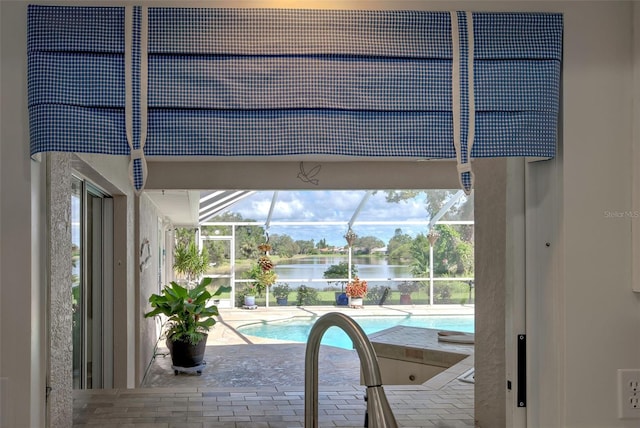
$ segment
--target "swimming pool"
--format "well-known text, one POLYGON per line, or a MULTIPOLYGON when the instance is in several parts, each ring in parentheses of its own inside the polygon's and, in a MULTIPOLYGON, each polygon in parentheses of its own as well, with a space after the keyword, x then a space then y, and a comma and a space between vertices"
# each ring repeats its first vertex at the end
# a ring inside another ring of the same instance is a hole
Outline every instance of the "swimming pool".
MULTIPOLYGON (((409 316, 380 316, 376 317, 356 316, 352 317, 363 329, 366 334, 371 334, 397 325, 459 331, 470 333, 474 332, 474 315, 450 316, 409 316)), ((306 343, 311 327, 318 318, 297 318, 280 321, 270 321, 242 326, 237 329, 241 334, 274 339, 306 343)), ((353 349, 351 339, 340 329, 336 327, 331 327, 324 334, 321 343, 346 349, 353 349)))

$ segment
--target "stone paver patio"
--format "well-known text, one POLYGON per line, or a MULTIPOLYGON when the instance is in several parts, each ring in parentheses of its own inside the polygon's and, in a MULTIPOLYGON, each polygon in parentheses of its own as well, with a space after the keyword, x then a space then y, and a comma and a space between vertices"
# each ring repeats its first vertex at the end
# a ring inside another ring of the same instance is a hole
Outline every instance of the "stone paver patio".
MULTIPOLYGON (((205 359, 208 363, 201 376, 189 374, 174 375, 169 357, 158 356, 151 364, 141 389, 129 389, 76 391, 74 395, 74 427, 195 428, 218 427, 300 427, 304 425, 304 358, 305 344, 286 343, 243 335, 234 330, 238 326, 252 322, 300 316, 318 315, 339 309, 350 314, 380 316, 404 313, 449 315, 473 313, 473 307, 453 305, 449 307, 370 307, 360 310, 333 307, 309 308, 284 307, 262 308, 257 310, 221 309, 220 321, 210 334, 205 359)), ((473 356, 421 385, 385 385, 385 391, 400 427, 429 427, 452 428, 474 426, 473 384, 460 381, 457 377, 473 366, 473 356)), ((364 386, 359 385, 359 362, 356 352, 322 345, 320 353, 319 372, 320 398, 318 415, 320 426, 363 426, 365 409, 364 386)))

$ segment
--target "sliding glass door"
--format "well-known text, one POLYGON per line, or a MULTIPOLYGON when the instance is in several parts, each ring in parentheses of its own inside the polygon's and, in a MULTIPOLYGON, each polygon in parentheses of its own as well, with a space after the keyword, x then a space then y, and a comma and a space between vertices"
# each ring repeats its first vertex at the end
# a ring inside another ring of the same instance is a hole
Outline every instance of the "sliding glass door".
POLYGON ((71 215, 72 219, 72 270, 73 328, 73 384, 75 389, 107 388, 112 385, 112 345, 113 341, 112 322, 112 283, 111 279, 112 265, 112 228, 112 199, 88 182, 74 177, 72 183, 71 215))

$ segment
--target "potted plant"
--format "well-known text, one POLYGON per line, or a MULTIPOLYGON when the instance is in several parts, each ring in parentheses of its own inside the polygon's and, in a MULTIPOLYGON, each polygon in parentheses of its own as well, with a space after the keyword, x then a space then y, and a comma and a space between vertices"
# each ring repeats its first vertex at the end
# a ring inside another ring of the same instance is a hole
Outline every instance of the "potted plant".
POLYGON ((154 309, 144 315, 147 318, 162 314, 167 317, 166 332, 166 343, 171 355, 173 366, 177 373, 177 368, 183 368, 198 367, 202 365, 209 330, 217 321, 211 317, 218 315, 218 308, 214 305, 209 305, 208 300, 212 297, 207 287, 211 282, 211 278, 204 278, 194 289, 188 289, 173 282, 163 288, 160 294, 150 295, 149 302, 154 309))
POLYGON ((407 281, 409 282, 404 282, 398 285, 398 289, 401 294, 400 299, 400 304, 412 304, 411 295, 412 293, 418 291, 420 287, 418 283, 411 281, 407 281))
POLYGON ((288 303, 288 297, 290 293, 291 289, 287 283, 283 283, 273 287, 273 293, 276 299, 277 304, 285 307, 288 303))
MULTIPOLYGON (((323 273, 323 278, 332 279, 338 279, 335 281, 327 281, 330 286, 333 282, 341 284, 341 292, 335 292, 336 305, 348 305, 348 297, 344 291, 345 283, 348 281, 342 281, 339 279, 349 277, 349 264, 346 262, 340 262, 340 263, 332 265, 323 273)), ((355 277, 357 274, 357 269, 356 265, 351 265, 351 276, 355 277)))
POLYGON ((365 294, 366 296, 368 286, 366 281, 360 279, 356 276, 352 281, 347 284, 345 291, 349 299, 349 306, 354 308, 357 307, 363 307, 363 301, 365 294))
MULTIPOLYGON (((260 245, 258 249, 263 252, 263 255, 259 257, 257 263, 248 271, 244 274, 245 278, 249 278, 254 280, 252 289, 253 288, 258 296, 262 296, 266 289, 274 284, 277 279, 277 275, 273 269, 274 267, 274 263, 270 258, 268 253, 271 249, 270 245, 265 243, 260 245)), ((255 293, 254 296, 254 304, 248 304, 245 297, 245 306, 255 306, 255 293)), ((246 295, 246 296, 250 297, 250 295, 246 295)))
POLYGON ((317 290, 311 287, 304 285, 300 285, 297 289, 297 306, 312 305, 318 303, 318 295, 317 290))
POLYGON ((198 277, 205 273, 209 263, 209 258, 207 249, 203 247, 199 252, 194 240, 193 240, 188 243, 179 243, 175 246, 174 259, 174 269, 179 274, 185 275, 187 280, 187 284, 189 284, 193 281, 197 281, 198 277))
POLYGON ((258 294, 256 285, 255 281, 251 283, 246 283, 244 287, 241 289, 237 295, 237 305, 242 306, 249 308, 253 308, 256 306, 255 299, 257 294, 258 294))

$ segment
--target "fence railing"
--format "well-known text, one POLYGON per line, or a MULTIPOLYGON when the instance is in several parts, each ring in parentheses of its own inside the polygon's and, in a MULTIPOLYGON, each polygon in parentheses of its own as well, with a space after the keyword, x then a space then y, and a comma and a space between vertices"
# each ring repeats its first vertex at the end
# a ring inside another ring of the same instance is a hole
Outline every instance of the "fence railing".
MULTIPOLYGON (((399 277, 397 278, 367 278, 368 292, 364 303, 393 305, 402 304, 473 304, 475 300, 474 277, 443 277, 431 278, 399 277)), ((258 306, 283 305, 300 305, 304 306, 321 305, 336 305, 340 301, 338 297, 343 291, 349 279, 345 278, 328 279, 324 278, 289 278, 278 281, 266 290, 263 296, 257 296, 255 300, 258 306), (286 284, 289 288, 285 299, 276 297, 272 291, 286 284)), ((215 297, 219 302, 220 307, 243 307, 243 291, 245 284, 255 282, 251 279, 235 279, 230 290, 220 293, 215 297)), ((228 288, 230 278, 226 275, 206 275, 212 278, 214 287, 226 283, 228 288)))

